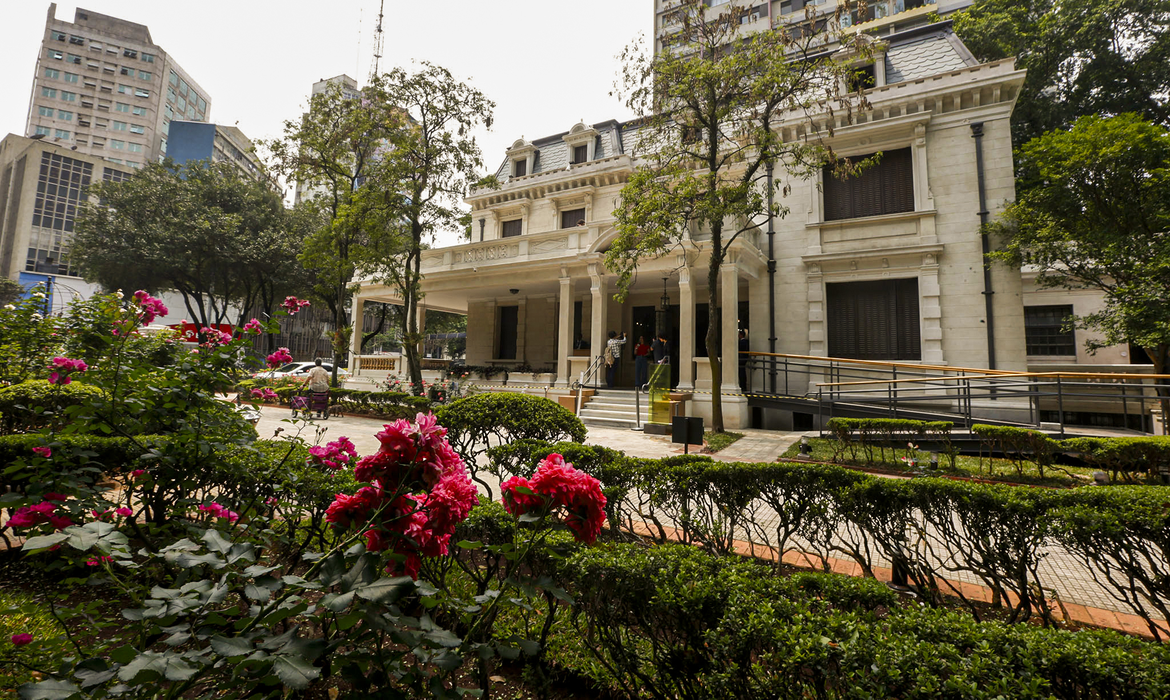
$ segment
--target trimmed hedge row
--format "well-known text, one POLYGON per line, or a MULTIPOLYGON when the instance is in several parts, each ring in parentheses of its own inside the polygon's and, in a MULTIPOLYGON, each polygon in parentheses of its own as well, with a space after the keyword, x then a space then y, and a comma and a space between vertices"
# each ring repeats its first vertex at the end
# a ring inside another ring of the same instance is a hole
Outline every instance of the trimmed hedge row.
MULTIPOLYGON (((736 551, 737 542, 752 542, 767 556, 793 551, 812 553, 827 567, 829 558, 852 558, 867 574, 893 561, 933 603, 952 593, 939 579, 968 575, 992 590, 996 603, 1009 607, 1012 621, 1038 615, 1045 621, 1055 620, 1052 591, 1059 593, 1059 581, 1041 579, 1040 565, 1054 546, 1077 558, 1114 599, 1144 618, 1155 636, 1162 636, 1154 621, 1170 615, 1170 488, 1153 486, 1088 487, 1069 490, 1040 489, 942 479, 888 479, 833 466, 797 463, 753 464, 715 462, 703 456, 677 456, 660 460, 615 458, 604 449, 578 445, 570 461, 598 478, 614 497, 607 504, 612 526, 661 543, 681 541, 720 555, 736 551)), ((543 455, 566 447, 525 442, 494 449, 491 458, 498 477, 527 473, 543 455)), ((980 612, 974 601, 965 601, 976 615, 980 612)))
MULTIPOLYGON (((426 412, 431 410, 432 406, 430 399, 399 392, 377 392, 352 389, 334 388, 330 390, 331 400, 335 402, 343 402, 362 407, 403 407, 418 412, 426 412)), ((291 397, 302 395, 305 390, 298 385, 276 388, 275 392, 279 398, 282 405, 290 405, 291 397)))
POLYGON ((839 460, 847 450, 851 459, 856 460, 858 447, 862 450, 867 462, 874 462, 874 447, 880 450, 880 460, 885 462, 885 450, 890 448, 892 457, 896 460, 898 449, 906 450, 908 454, 918 450, 909 448, 914 441, 925 439, 940 443, 940 451, 948 456, 953 470, 958 452, 953 446, 950 437, 954 424, 946 421, 933 422, 902 419, 870 419, 832 418, 826 426, 838 442, 833 461, 839 460))
MULTIPOLYGON (((980 438, 982 448, 991 453, 1001 453, 1012 462, 1018 474, 1023 476, 1025 461, 1034 463, 1042 479, 1060 455, 1081 459, 1094 468, 1108 472, 1114 481, 1140 473, 1149 477, 1170 472, 1170 436, 1118 437, 1114 438, 1090 437, 1056 440, 1039 431, 1016 427, 975 424, 970 430, 980 438)), ((885 461, 885 450, 891 450, 891 459, 896 459, 898 450, 905 450, 909 454, 917 452, 907 446, 917 440, 930 440, 940 445, 940 452, 948 456, 953 470, 958 452, 950 438, 955 424, 948 422, 933 422, 902 419, 866 419, 832 418, 826 426, 836 440, 834 461, 847 456, 856 461, 860 452, 868 463, 873 463, 877 449, 879 461, 885 461)))
POLYGON ((974 622, 968 615, 913 606, 898 606, 890 589, 872 580, 812 574, 776 577, 759 564, 711 556, 689 547, 666 545, 646 549, 628 544, 582 549, 565 561, 560 578, 578 604, 572 619, 577 639, 600 664, 602 673, 583 660, 577 669, 602 684, 615 685, 628 697, 753 699, 758 698, 1024 698, 1154 698, 1170 694, 1170 648, 1133 639, 1114 632, 1084 631, 1075 633, 1029 626, 974 622))
POLYGON ((71 406, 88 404, 105 396, 101 389, 78 382, 73 382, 64 386, 51 384, 45 380, 29 380, 0 389, 0 432, 5 434, 39 429, 52 424, 62 410, 71 406))

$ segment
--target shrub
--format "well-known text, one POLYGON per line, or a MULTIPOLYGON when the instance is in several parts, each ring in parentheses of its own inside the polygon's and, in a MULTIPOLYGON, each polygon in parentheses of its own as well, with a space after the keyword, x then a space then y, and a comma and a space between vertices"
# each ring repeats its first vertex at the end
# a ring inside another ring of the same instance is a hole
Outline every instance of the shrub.
POLYGON ((839 460, 847 450, 851 460, 858 460, 857 448, 861 448, 867 464, 874 463, 874 447, 879 450, 879 460, 885 462, 885 448, 891 449, 891 460, 896 459, 897 449, 907 449, 908 444, 925 438, 937 442, 941 452, 948 456, 953 470, 957 453, 949 437, 954 424, 946 421, 924 421, 904 419, 832 418, 826 425, 837 441, 834 461, 839 460))
POLYGON ((1113 599, 1129 607, 1146 620, 1153 635, 1160 640, 1164 635, 1156 626, 1155 618, 1170 619, 1170 488, 1136 487, 1085 488, 1063 495, 1054 516, 1053 532, 1056 538, 1066 549, 1080 560, 1113 599))
POLYGON ((580 604, 575 626, 583 644, 599 659, 606 674, 597 681, 614 681, 629 697, 754 699, 759 698, 991 698, 1163 698, 1170 689, 1170 649, 1110 632, 1069 632, 1028 626, 973 622, 967 615, 913 606, 898 607, 893 593, 877 582, 832 575, 777 578, 758 565, 711 557, 686 547, 662 546, 646 550, 628 545, 579 551, 565 565, 566 586, 580 604))
POLYGON ((449 440, 453 448, 461 455, 473 477, 491 493, 491 489, 477 474, 479 457, 491 447, 526 439, 534 439, 550 443, 566 440, 583 442, 587 434, 583 423, 571 412, 556 403, 543 398, 514 393, 485 393, 457 400, 441 407, 435 413, 439 423, 447 427, 449 440))
POLYGON ((1067 439, 1059 443, 1063 452, 1078 454, 1089 466, 1108 472, 1112 480, 1117 481, 1120 477, 1131 480, 1134 474, 1145 473, 1149 478, 1158 473, 1170 470, 1170 437, 1164 436, 1139 437, 1093 438, 1088 437, 1067 439))
POLYGON ((1060 449, 1060 443, 1050 438, 1042 432, 1009 426, 994 426, 982 424, 974 424, 970 430, 980 436, 981 444, 988 447, 989 453, 993 453, 998 449, 1012 462, 1019 476, 1023 476, 1024 462, 1030 460, 1036 464, 1040 478, 1044 479, 1044 469, 1052 465, 1060 449))
POLYGON ((4 433, 23 432, 40 429, 60 421, 60 413, 69 406, 82 406, 104 399, 105 393, 99 388, 78 382, 62 386, 38 379, 26 381, 0 389, 0 429, 4 433))

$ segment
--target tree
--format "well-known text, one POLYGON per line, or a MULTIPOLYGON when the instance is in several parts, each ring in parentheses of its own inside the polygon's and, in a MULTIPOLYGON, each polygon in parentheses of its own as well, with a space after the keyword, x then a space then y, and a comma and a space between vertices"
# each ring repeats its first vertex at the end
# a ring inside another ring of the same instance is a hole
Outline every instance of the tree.
POLYGON ((92 190, 99 200, 85 203, 78 215, 73 253, 84 276, 108 290, 174 291, 182 297, 189 318, 205 326, 230 322, 243 323, 243 315, 260 299, 263 286, 274 282, 268 276, 295 259, 297 251, 287 239, 285 211, 279 195, 262 183, 240 177, 234 167, 227 163, 191 162, 179 168, 170 162, 151 164, 125 182, 99 182, 92 190))
MULTIPOLYGON (((334 84, 310 99, 308 111, 301 119, 285 121, 283 138, 265 143, 282 174, 298 184, 304 194, 300 205, 307 220, 314 222, 299 259, 311 277, 312 297, 326 306, 332 314, 335 333, 347 327, 353 283, 364 248, 391 249, 385 238, 392 233, 378 207, 386 197, 398 197, 384 177, 388 132, 401 127, 401 112, 389 108, 382 94, 369 87, 356 97, 346 93, 341 84, 334 84)), ((333 381, 337 381, 338 368, 347 359, 335 343, 333 381)))
POLYGON ((467 217, 461 206, 470 185, 476 184, 482 163, 481 152, 472 132, 481 125, 491 128, 494 103, 473 87, 456 80, 448 70, 423 61, 419 72, 411 73, 399 68, 377 78, 372 86, 392 108, 381 113, 392 118, 381 130, 389 137, 383 164, 388 189, 381 193, 379 211, 385 226, 402 232, 400 237, 386 239, 395 250, 369 246, 367 262, 374 275, 397 289, 406 313, 399 315, 410 380, 415 387, 422 387, 418 309, 420 294, 422 253, 438 231, 464 230, 467 217))
MULTIPOLYGON (((636 155, 643 159, 624 187, 616 214, 618 234, 606 256, 606 266, 619 274, 619 299, 624 297, 642 258, 660 256, 687 243, 696 245, 706 255, 710 318, 706 340, 714 388, 721 385, 719 283, 720 267, 737 237, 758 226, 761 215, 786 213, 766 189, 769 183, 779 192, 786 186, 768 176, 774 166, 789 177, 808 177, 832 152, 813 136, 806 142, 783 142, 776 130, 780 124, 804 123, 814 135, 820 130, 811 123, 816 111, 854 108, 843 87, 850 82, 851 68, 824 51, 825 32, 816 30, 810 5, 808 24, 742 38, 738 36, 739 18, 750 10, 731 3, 716 13, 702 0, 684 0, 675 14, 680 28, 672 47, 651 58, 635 44, 624 52, 621 85, 626 104, 643 120, 636 155), (687 242, 692 226, 710 238, 687 242)), ((855 59, 868 54, 865 33, 842 38, 855 59)), ((716 388, 712 397, 712 429, 723 431, 721 396, 716 388)), ((841 168, 851 167, 847 161, 838 161, 841 168)), ((832 119, 824 119, 831 132, 832 119)))
POLYGON ((0 306, 11 304, 22 297, 26 292, 25 288, 17 281, 2 277, 0 277, 0 306))
MULTIPOLYGON (((993 257, 1018 265, 1031 265, 1039 269, 1038 284, 1043 288, 1094 289, 1104 293, 1105 309, 1074 320, 1078 326, 1099 331, 1103 338, 1087 343, 1090 350, 1122 342, 1141 346, 1153 363, 1155 373, 1163 374, 1170 370, 1170 129, 1145 121, 1133 113, 1109 118, 1090 116, 1079 118, 1068 132, 1054 131, 1032 140, 1022 148, 1019 169, 1027 187, 990 228, 1004 240, 1004 248, 993 257)), ((1163 392, 1163 415, 1168 415, 1170 394, 1163 392)))
POLYGON ((1133 111, 1159 124, 1170 126, 1170 0, 1081 0, 1072 4, 1046 0, 983 0, 953 16, 955 31, 978 59, 985 62, 1015 56, 1017 66, 1028 72, 1012 118, 1013 141, 1017 148, 1048 130, 1067 128, 1079 117, 1093 114, 1112 115, 1133 111))

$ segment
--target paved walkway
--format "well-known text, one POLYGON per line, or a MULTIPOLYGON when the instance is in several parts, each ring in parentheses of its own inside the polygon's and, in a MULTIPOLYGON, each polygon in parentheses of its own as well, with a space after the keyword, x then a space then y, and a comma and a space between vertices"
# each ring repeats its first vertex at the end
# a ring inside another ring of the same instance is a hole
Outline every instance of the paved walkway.
POLYGON ((717 460, 730 462, 734 461, 758 463, 776 461, 790 446, 798 441, 803 433, 795 432, 743 429, 738 429, 734 432, 744 433, 744 437, 712 456, 717 460))

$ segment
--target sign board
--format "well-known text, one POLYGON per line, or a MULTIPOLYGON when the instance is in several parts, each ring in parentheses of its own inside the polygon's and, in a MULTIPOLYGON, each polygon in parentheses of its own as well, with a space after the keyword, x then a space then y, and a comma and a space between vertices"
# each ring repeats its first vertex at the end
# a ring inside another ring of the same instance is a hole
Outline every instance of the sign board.
POLYGON ((686 445, 685 451, 689 452, 689 444, 702 445, 704 432, 703 417, 674 416, 672 423, 672 442, 686 445))

